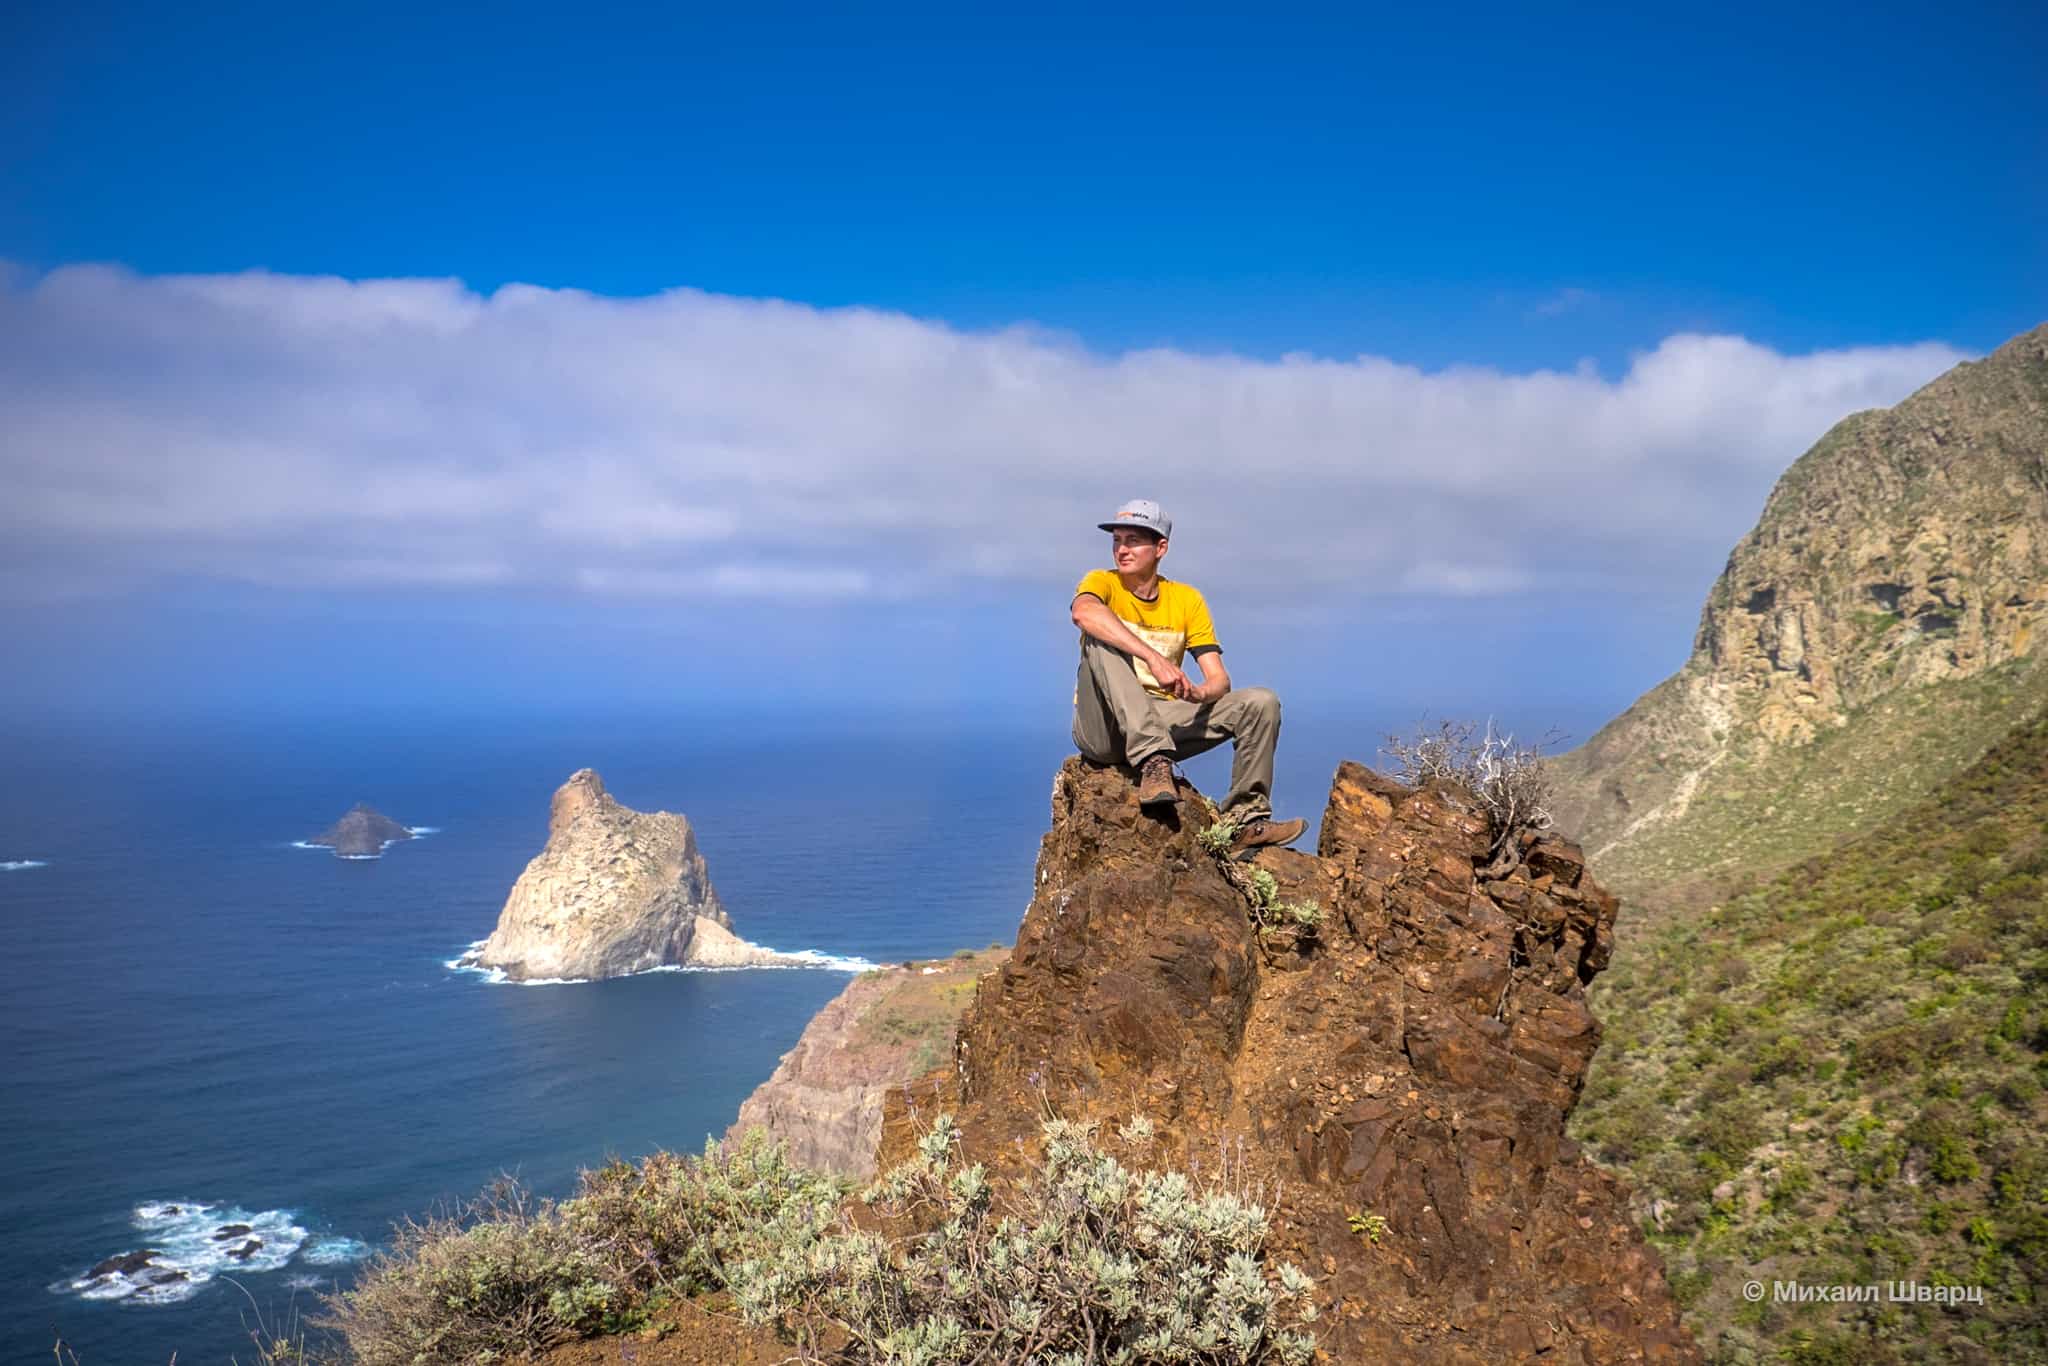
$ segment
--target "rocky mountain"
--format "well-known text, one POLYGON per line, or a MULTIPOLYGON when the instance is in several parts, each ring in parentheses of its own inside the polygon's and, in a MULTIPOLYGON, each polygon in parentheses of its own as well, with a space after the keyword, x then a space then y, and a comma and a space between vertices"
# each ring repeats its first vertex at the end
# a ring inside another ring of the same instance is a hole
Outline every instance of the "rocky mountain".
POLYGON ((1581 839, 1605 880, 1629 897, 1654 889, 1661 900, 1698 902, 1726 877, 1783 867, 1904 807, 1983 754, 1995 740, 2048 703, 2048 674, 2038 667, 2048 599, 2048 324, 1942 376, 1891 409, 1858 413, 1839 423, 1780 477, 1756 525, 1735 547, 1703 606, 1691 656, 1679 670, 1556 764, 1559 827, 1581 839))
POLYGON ((793 1159, 806 1167, 849 1177, 873 1176, 886 1091, 946 1060, 957 1021, 980 976, 1007 961, 1007 949, 994 948, 928 963, 899 965, 860 974, 813 1018, 793 1049, 782 1057, 774 1073, 743 1103, 727 1142, 758 1126, 786 1144, 793 1159))
POLYGON ((463 960, 470 965, 503 970, 512 979, 602 979, 671 965, 744 966, 796 965, 800 961, 738 940, 712 885, 689 822, 680 814, 635 812, 610 797, 597 773, 587 768, 574 773, 552 796, 548 843, 518 877, 492 935, 463 960))
POLYGON ((412 830, 384 816, 365 803, 358 803, 327 830, 304 841, 309 845, 332 848, 338 857, 376 857, 388 844, 413 838, 412 830))
POLYGON ((889 1093, 878 1160, 885 1168, 905 1158, 939 1109, 959 1118, 969 1159, 986 1162, 1000 1185, 1031 1166, 1045 1114, 1126 1126, 1142 1115, 1156 1127, 1152 1159, 1253 1193, 1275 1216, 1270 1252, 1312 1270, 1321 1284, 1318 1346, 1333 1361, 1480 1362, 1535 1359, 1592 1362, 1697 1360, 1655 1255, 1643 1242, 1620 1182, 1586 1160, 1563 1130, 1601 1031, 1585 1004, 1585 986, 1607 963, 1616 901, 1585 873, 1578 849, 1560 840, 1525 841, 1523 866, 1481 883, 1489 842, 1485 819, 1453 789, 1408 790, 1352 763, 1338 770, 1316 855, 1271 849, 1233 874, 1199 840, 1198 801, 1186 823, 1139 809, 1129 777, 1073 758, 1059 770, 1030 905, 1009 963, 981 979, 962 1017, 950 1063, 889 1093), (1255 929, 1253 905, 1284 908, 1291 930, 1255 929))

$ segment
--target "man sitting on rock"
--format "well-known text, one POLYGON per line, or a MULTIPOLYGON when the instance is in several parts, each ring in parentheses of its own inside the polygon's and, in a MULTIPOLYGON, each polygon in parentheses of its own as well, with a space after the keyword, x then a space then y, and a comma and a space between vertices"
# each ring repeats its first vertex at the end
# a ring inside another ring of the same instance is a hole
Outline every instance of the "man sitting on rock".
POLYGON ((1138 774, 1141 806, 1168 807, 1180 801, 1172 766, 1229 740, 1234 743, 1231 789, 1222 806, 1222 819, 1239 827, 1229 850, 1232 858, 1250 858, 1262 847, 1288 845, 1305 831, 1306 820, 1272 821, 1270 792, 1281 713, 1278 697, 1266 687, 1232 689, 1203 596, 1193 587, 1161 576, 1158 567, 1168 551, 1171 521, 1156 502, 1133 499, 1100 527, 1111 534, 1114 570, 1092 570, 1077 585, 1070 616, 1082 633, 1072 738, 1083 755, 1104 766, 1127 762, 1138 774), (1187 652, 1198 660, 1200 682, 1192 681, 1178 666, 1187 652))

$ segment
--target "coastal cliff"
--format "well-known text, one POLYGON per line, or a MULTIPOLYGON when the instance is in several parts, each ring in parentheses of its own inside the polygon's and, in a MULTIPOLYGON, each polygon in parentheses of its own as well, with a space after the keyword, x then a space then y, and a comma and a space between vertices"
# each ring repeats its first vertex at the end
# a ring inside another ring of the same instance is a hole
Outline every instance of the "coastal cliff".
POLYGON ((1007 961, 1007 949, 990 949, 923 964, 906 964, 862 973, 812 1019, 795 1046, 782 1057, 774 1073, 747 1098, 725 1139, 729 1144, 750 1128, 760 1127, 787 1145, 791 1158, 809 1168, 849 1177, 872 1177, 886 1094, 891 1088, 948 1058, 956 1023, 980 976, 1007 961))
POLYGON ((716 893, 688 820, 678 813, 633 811, 610 796, 597 772, 586 768, 574 773, 552 796, 548 842, 517 879, 492 935, 462 960, 467 965, 500 970, 513 980, 606 978, 668 966, 796 966, 802 961, 740 941, 716 893))

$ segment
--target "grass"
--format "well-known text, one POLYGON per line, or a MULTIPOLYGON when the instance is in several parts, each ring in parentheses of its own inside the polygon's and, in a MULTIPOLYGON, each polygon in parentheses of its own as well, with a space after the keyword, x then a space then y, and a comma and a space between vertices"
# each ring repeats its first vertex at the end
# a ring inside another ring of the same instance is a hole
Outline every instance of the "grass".
POLYGON ((1599 856, 1599 877, 1626 898, 1646 905, 1701 904, 1735 879, 1758 873, 1774 874, 1865 830, 1923 799, 1982 755, 2016 724, 2048 709, 2048 667, 2027 657, 2009 662, 1970 678, 1898 689, 1852 713, 1843 728, 1822 731, 1812 742, 1755 755, 1735 754, 1706 772, 1680 820, 1646 825, 1621 845, 1599 856))
POLYGON ((943 970, 929 974, 920 969, 895 975, 888 991, 869 1006, 855 1023, 851 1045, 857 1050, 908 1049, 929 1063, 914 1070, 925 1071, 943 1061, 959 1017, 973 998, 978 977, 1002 963, 1007 951, 1001 945, 987 951, 963 950, 931 964, 943 970))

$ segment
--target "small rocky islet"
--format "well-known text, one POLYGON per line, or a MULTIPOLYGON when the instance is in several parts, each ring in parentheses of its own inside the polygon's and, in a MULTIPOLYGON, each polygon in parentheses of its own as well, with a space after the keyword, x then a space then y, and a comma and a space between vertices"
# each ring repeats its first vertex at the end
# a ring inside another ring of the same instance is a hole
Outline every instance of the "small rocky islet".
POLYGON ((326 830, 303 841, 308 846, 332 848, 337 857, 378 857, 389 844, 415 838, 409 827, 392 820, 365 803, 359 802, 326 830))

